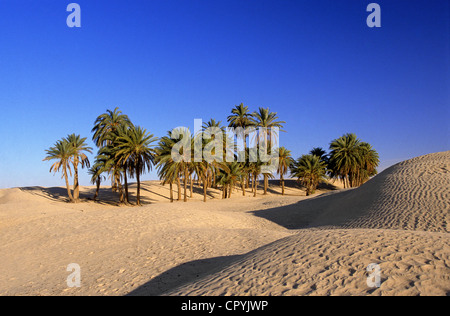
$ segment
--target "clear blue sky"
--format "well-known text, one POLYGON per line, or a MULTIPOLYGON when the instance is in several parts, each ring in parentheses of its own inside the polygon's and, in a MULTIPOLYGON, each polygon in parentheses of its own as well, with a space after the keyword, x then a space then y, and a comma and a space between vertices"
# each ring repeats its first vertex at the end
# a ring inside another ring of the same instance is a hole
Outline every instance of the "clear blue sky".
MULTIPOLYGON (((81 28, 68 28, 66 6, 73 1, 55 0, 0 0, 0 96, 2 145, 0 151, 0 187, 65 185, 60 175, 49 174, 50 163, 42 161, 46 149, 68 133, 76 133, 88 138, 93 148, 91 129, 96 116, 117 106, 137 124, 159 137, 176 126, 193 127, 194 118, 225 120, 233 106, 242 102, 255 111, 259 106, 268 107, 287 122, 279 140, 297 157, 318 146, 328 149, 330 141, 350 131, 369 143, 380 153, 381 169, 405 159, 437 151, 449 150, 450 88, 449 74, 450 10, 449 0, 370 1, 358 0, 325 1, 321 0, 226 0, 151 0, 129 1, 74 0, 81 6, 81 28), (366 6, 375 1, 381 6, 381 28, 368 28, 366 6)), ((81 185, 89 185, 85 169, 81 174, 81 185)), ((155 178, 153 172, 143 179, 155 178)))

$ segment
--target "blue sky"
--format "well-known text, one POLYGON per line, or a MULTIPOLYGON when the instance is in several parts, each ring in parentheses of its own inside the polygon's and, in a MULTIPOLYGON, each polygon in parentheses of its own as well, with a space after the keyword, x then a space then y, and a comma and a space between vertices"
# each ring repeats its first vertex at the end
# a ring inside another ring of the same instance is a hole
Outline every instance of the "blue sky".
MULTIPOLYGON (((381 156, 381 170, 402 160, 433 152, 449 150, 450 66, 450 6, 447 0, 377 1, 381 8, 381 28, 369 28, 366 24, 368 1, 358 0, 325 1, 247 0, 196 0, 74 1, 81 6, 81 28, 69 28, 66 24, 68 0, 0 0, 0 96, 2 145, 0 151, 0 188, 22 186, 64 186, 60 175, 49 174, 50 163, 42 161, 46 150, 59 139, 73 132, 86 137, 93 148, 91 129, 97 116, 117 106, 137 125, 141 125, 157 137, 178 126, 193 127, 194 118, 225 120, 233 106, 242 102, 253 110, 269 106, 287 125, 279 140, 297 157, 315 147, 328 148, 330 141, 350 131, 374 146, 381 156)), ((90 184, 85 170, 80 179, 82 185, 90 184)), ((156 178, 153 171, 143 179, 156 178)))

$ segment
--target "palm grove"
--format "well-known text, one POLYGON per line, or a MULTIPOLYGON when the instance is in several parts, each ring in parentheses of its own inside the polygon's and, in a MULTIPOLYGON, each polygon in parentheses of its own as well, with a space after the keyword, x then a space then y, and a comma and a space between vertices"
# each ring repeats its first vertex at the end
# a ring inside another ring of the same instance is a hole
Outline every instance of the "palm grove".
MULTIPOLYGON (((242 162, 211 161, 204 159, 189 159, 178 161, 173 159, 172 150, 176 144, 182 141, 182 133, 169 132, 159 139, 142 127, 134 125, 126 114, 115 108, 97 117, 94 123, 92 140, 99 149, 92 166, 87 156, 93 149, 86 144, 87 138, 72 134, 58 141, 46 151, 45 161, 54 161, 49 172, 61 172, 66 184, 69 201, 75 203, 80 202, 80 193, 78 176, 80 168, 88 168, 92 183, 96 185, 94 200, 98 200, 100 186, 103 181, 109 180, 113 191, 117 193, 120 204, 130 204, 129 179, 136 179, 136 205, 141 205, 141 176, 155 166, 162 184, 169 185, 169 201, 180 200, 186 201, 193 196, 194 181, 201 189, 206 203, 209 188, 221 189, 223 199, 230 198, 236 188, 245 196, 247 189, 256 197, 259 180, 263 178, 263 195, 267 194, 269 186, 269 179, 274 178, 276 174, 263 172, 265 163, 258 159, 249 160, 250 151, 248 147, 249 138, 243 137, 245 158, 242 162), (71 189, 69 178, 72 174, 74 179, 71 189)), ((353 134, 346 134, 330 142, 329 153, 321 148, 314 148, 306 155, 293 159, 289 150, 284 147, 278 149, 278 167, 276 172, 279 176, 282 196, 285 194, 285 178, 296 178, 306 191, 306 195, 313 194, 320 182, 330 178, 341 180, 346 188, 356 187, 361 185, 377 173, 376 169, 379 163, 378 153, 369 144, 360 140, 353 134)), ((281 130, 285 122, 279 120, 277 113, 271 111, 267 108, 260 108, 254 112, 250 112, 248 107, 241 104, 234 107, 227 119, 228 127, 239 128, 259 127, 271 129, 276 127, 281 130)), ((201 133, 205 133, 211 128, 219 128, 224 134, 223 140, 227 139, 224 125, 219 121, 212 119, 203 124, 201 133)), ((200 138, 201 146, 206 149, 214 139, 213 135, 208 138, 200 138)), ((195 141, 199 141, 198 135, 193 135, 188 141, 193 149, 195 141)), ((231 154, 238 157, 236 145, 231 154)), ((227 154, 224 149, 223 156, 227 154)))

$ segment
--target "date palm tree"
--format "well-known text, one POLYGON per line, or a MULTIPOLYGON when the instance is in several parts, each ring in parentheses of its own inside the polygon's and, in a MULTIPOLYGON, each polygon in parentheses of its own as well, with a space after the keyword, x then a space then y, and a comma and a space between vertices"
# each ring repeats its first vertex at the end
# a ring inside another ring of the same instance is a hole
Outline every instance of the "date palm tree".
POLYGON ((332 141, 330 145, 329 169, 332 177, 341 179, 344 183, 344 187, 354 187, 362 184, 377 173, 376 168, 379 163, 379 157, 377 152, 368 143, 360 141, 355 134, 349 133, 339 138, 332 141))
POLYGON ((171 133, 167 132, 169 136, 165 136, 161 138, 157 147, 155 150, 155 163, 158 170, 158 174, 159 178, 163 181, 163 185, 169 183, 170 189, 170 202, 174 202, 173 195, 173 184, 176 180, 179 173, 176 163, 172 160, 172 149, 177 140, 171 138, 171 133))
POLYGON ((72 146, 73 150, 73 159, 72 161, 74 169, 74 175, 73 196, 74 202, 77 203, 79 202, 79 185, 78 166, 80 163, 82 168, 86 167, 90 168, 90 163, 88 158, 84 152, 92 153, 92 148, 86 145, 86 138, 81 138, 80 135, 71 134, 67 136, 66 141, 72 146))
POLYGON ((133 125, 127 115, 123 114, 122 113, 117 106, 113 111, 109 110, 105 113, 98 116, 94 124, 92 131, 94 133, 92 138, 96 145, 96 146, 100 148, 105 146, 113 141, 111 134, 116 133, 120 127, 121 128, 131 127, 133 125))
POLYGON ((332 167, 332 175, 337 178, 340 178, 344 183, 344 187, 353 187, 353 174, 360 162, 359 148, 360 142, 356 135, 352 133, 348 133, 339 138, 332 141, 330 145, 330 164, 332 167))
POLYGON ((361 142, 359 147, 360 161, 361 164, 358 172, 357 179, 357 185, 361 185, 365 182, 371 177, 377 175, 377 168, 379 164, 379 157, 378 153, 374 150, 370 144, 366 142, 361 142))
MULTIPOLYGON (((252 119, 252 115, 249 111, 248 107, 242 103, 239 105, 235 105, 231 112, 232 114, 227 117, 228 125, 229 127, 238 128, 242 128, 244 132, 243 136, 244 150, 245 155, 244 157, 244 161, 247 161, 247 136, 245 133, 245 129, 256 124, 254 122, 252 119)), ((246 184, 248 188, 249 183, 250 175, 246 176, 246 184)), ((245 190, 244 193, 245 195, 245 190)))
MULTIPOLYGON (((93 135, 92 139, 96 145, 100 150, 105 147, 109 146, 113 146, 105 151, 110 151, 114 149, 113 143, 114 143, 118 135, 120 130, 125 130, 133 125, 128 116, 124 114, 123 115, 117 106, 113 111, 109 110, 97 117, 96 121, 95 119, 93 130, 92 128, 93 135)), ((110 172, 115 176, 111 176, 111 183, 113 190, 117 189, 122 190, 121 183, 116 183, 117 180, 123 176, 119 176, 119 170, 115 170, 111 169, 110 172)), ((112 168, 118 167, 116 163, 108 165, 112 168)), ((125 177, 124 176, 126 182, 126 175, 125 177)))
POLYGON ((149 133, 144 129, 139 126, 133 126, 125 133, 120 134, 117 140, 115 156, 123 167, 125 162, 134 169, 134 173, 137 181, 137 206, 141 205, 140 198, 140 175, 144 173, 146 169, 150 171, 155 161, 155 151, 153 143, 159 140, 154 135, 149 133))
POLYGON ((316 189, 318 184, 325 179, 326 171, 325 166, 325 162, 321 161, 319 157, 314 155, 303 155, 296 161, 292 164, 291 169, 291 176, 297 178, 306 188, 306 195, 308 196, 314 193, 316 189))
POLYGON ((72 146, 68 143, 66 139, 62 139, 57 141, 54 146, 49 148, 46 152, 47 156, 42 161, 47 161, 56 160, 56 162, 51 166, 50 171, 55 173, 61 170, 62 172, 62 178, 65 179, 67 191, 70 202, 74 202, 73 194, 72 195, 68 178, 68 172, 72 175, 70 166, 73 161, 73 159, 75 152, 72 146))
POLYGON ((93 166, 88 170, 89 175, 91 175, 91 183, 96 186, 96 191, 94 195, 93 200, 96 201, 99 195, 99 193, 101 182, 105 180, 105 177, 101 174, 107 170, 102 169, 105 167, 98 161, 95 161, 93 166))
MULTIPOLYGON (((279 121, 279 119, 276 112, 270 112, 269 108, 264 108, 260 107, 258 111, 256 111, 252 114, 254 123, 256 127, 266 128, 268 132, 264 133, 258 135, 258 142, 264 141, 267 146, 269 151, 271 150, 273 140, 271 137, 272 132, 269 132, 269 130, 275 127, 279 128, 281 130, 286 122, 284 121, 279 121)), ((267 193, 268 185, 268 181, 270 174, 264 172, 264 195, 268 194, 267 193)))
POLYGON ((280 147, 279 150, 279 160, 277 172, 280 176, 280 182, 282 189, 282 195, 284 195, 285 194, 284 175, 288 173, 290 167, 293 162, 293 160, 291 156, 291 151, 288 150, 284 147, 280 147))

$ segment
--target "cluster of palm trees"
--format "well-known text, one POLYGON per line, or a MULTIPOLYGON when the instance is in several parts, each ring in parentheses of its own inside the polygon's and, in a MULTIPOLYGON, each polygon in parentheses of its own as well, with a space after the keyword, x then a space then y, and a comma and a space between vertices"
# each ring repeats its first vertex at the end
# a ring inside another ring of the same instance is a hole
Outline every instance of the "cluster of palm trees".
MULTIPOLYGON (((223 152, 217 154, 212 147, 212 156, 223 155, 220 159, 210 161, 204 158, 195 160, 195 151, 190 151, 191 158, 177 161, 173 158, 172 151, 175 145, 182 141, 181 135, 190 134, 173 130, 160 139, 159 143, 155 150, 156 154, 155 159, 158 175, 164 184, 169 184, 170 192, 170 201, 174 202, 174 184, 178 189, 178 200, 188 201, 188 182, 190 189, 189 197, 193 196, 193 184, 194 180, 203 187, 203 201, 207 200, 208 188, 221 189, 223 199, 230 198, 234 189, 238 186, 242 191, 242 195, 246 195, 246 190, 251 186, 251 191, 256 197, 258 179, 262 172, 264 165, 271 162, 263 162, 259 159, 254 159, 250 162, 247 135, 243 137, 245 158, 240 162, 236 161, 238 155, 236 146, 233 147, 231 154, 234 158, 230 163, 226 158, 229 154, 226 149, 226 141, 235 141, 227 139, 226 127, 214 119, 208 121, 204 123, 200 132, 184 142, 188 143, 191 149, 195 147, 195 143, 199 142, 203 152, 209 150, 215 139, 215 135, 201 136, 215 128, 223 133, 223 152), (182 184, 184 193, 182 198, 182 184)), ((245 129, 250 127, 274 128, 282 128, 285 122, 278 120, 277 113, 272 112, 267 108, 260 108, 251 114, 248 107, 241 104, 232 108, 231 115, 227 117, 228 127, 245 129)), ((264 194, 267 194, 268 186, 268 179, 273 174, 263 173, 264 179, 264 194)), ((286 173, 287 168, 278 170, 286 173)), ((270 138, 267 142, 271 149, 270 138)), ((181 155, 186 154, 181 151, 181 155)))
POLYGON ((92 153, 92 148, 87 146, 86 142, 86 138, 82 138, 78 135, 72 134, 67 136, 67 137, 57 141, 54 146, 47 150, 46 151, 47 155, 44 159, 44 161, 57 160, 51 167, 49 172, 57 172, 61 171, 66 184, 68 196, 71 202, 76 203, 80 201, 79 196, 79 189, 78 170, 79 164, 82 168, 91 166, 85 152, 92 153), (70 187, 68 175, 72 176, 72 168, 73 166, 74 173, 73 194, 70 187))
MULTIPOLYGON (((253 196, 257 196, 257 187, 261 174, 264 179, 264 195, 267 195, 269 178, 273 178, 275 171, 268 172, 264 166, 270 163, 259 159, 249 159, 251 152, 248 147, 250 136, 244 134, 243 138, 245 159, 237 159, 239 154, 236 146, 232 147, 224 146, 223 152, 215 153, 213 148, 213 155, 223 155, 223 159, 210 161, 204 157, 194 157, 196 151, 179 152, 183 156, 190 155, 189 159, 174 160, 173 150, 182 141, 191 149, 199 144, 203 150, 211 147, 216 135, 201 136, 213 127, 223 132, 223 142, 230 141, 222 122, 212 119, 204 123, 200 132, 184 140, 185 135, 192 135, 176 128, 159 139, 141 127, 133 124, 127 115, 116 108, 97 117, 92 130, 94 143, 99 148, 92 167, 85 153, 92 153, 92 148, 87 146, 86 139, 74 134, 60 140, 48 150, 45 160, 57 160, 50 168, 50 172, 61 172, 66 183, 69 200, 74 203, 79 202, 78 168, 88 167, 92 182, 97 188, 93 199, 97 200, 101 183, 109 177, 113 191, 119 193, 119 204, 130 204, 128 182, 129 178, 135 178, 137 183, 136 204, 141 206, 141 175, 155 166, 159 177, 163 184, 168 184, 170 189, 170 201, 174 202, 174 186, 177 186, 177 201, 186 201, 193 196, 194 182, 203 189, 203 201, 207 202, 208 188, 221 189, 223 199, 229 198, 237 187, 245 197, 246 189, 250 188, 253 196), (74 171, 73 194, 69 182, 69 175, 72 176, 72 167, 74 171), (224 159, 230 155, 236 159, 230 162, 224 159)), ((376 174, 379 161, 378 153, 367 143, 361 141, 353 134, 347 134, 331 142, 329 155, 321 148, 313 148, 310 153, 294 160, 290 151, 283 147, 277 148, 277 173, 280 177, 282 195, 285 194, 285 175, 296 178, 305 186, 307 195, 313 194, 318 184, 328 176, 342 180, 346 187, 359 186, 376 174)), ((285 122, 278 119, 277 113, 272 112, 267 108, 260 108, 254 112, 250 112, 248 107, 241 104, 233 108, 227 119, 228 127, 245 129, 251 127, 257 128, 282 129, 285 122)), ((271 134, 264 134, 267 147, 271 150, 271 134)))
POLYGON ((297 178, 306 187, 306 195, 313 194, 319 183, 323 181, 328 177, 341 180, 345 188, 350 188, 360 186, 372 177, 376 175, 379 162, 379 156, 369 143, 360 141, 355 134, 349 133, 332 141, 329 148, 330 152, 327 154, 325 150, 319 147, 313 148, 308 155, 303 155, 296 160, 291 162, 290 168, 291 172, 291 176, 297 178))
MULTIPOLYGON (((178 200, 182 199, 182 182, 184 187, 184 202, 188 199, 187 188, 190 183, 190 198, 193 194, 194 176, 198 185, 201 181, 203 188, 204 201, 207 201, 207 188, 221 188, 223 198, 230 198, 235 186, 240 186, 244 196, 249 186, 256 197, 257 183, 266 162, 257 161, 249 163, 249 151, 247 147, 247 138, 243 137, 246 157, 245 162, 224 162, 227 152, 223 152, 224 161, 191 160, 173 161, 173 147, 181 140, 183 133, 176 133, 174 129, 165 136, 158 139, 144 129, 133 124, 127 115, 123 114, 117 107, 97 117, 92 130, 93 134, 92 138, 98 149, 94 164, 90 168, 90 163, 85 153, 92 153, 92 149, 85 144, 86 139, 79 136, 72 135, 58 142, 47 151, 47 157, 43 160, 58 160, 49 171, 61 171, 66 181, 69 198, 71 202, 79 202, 78 165, 89 168, 92 183, 97 187, 94 200, 98 198, 101 183, 108 177, 111 181, 112 191, 119 193, 119 204, 130 204, 128 185, 128 178, 136 178, 137 186, 137 193, 136 204, 140 206, 140 177, 145 172, 156 166, 161 181, 170 186, 170 201, 174 202, 173 185, 178 185, 178 200), (72 166, 74 170, 74 194, 72 194, 69 185, 68 174, 72 175, 72 166)), ((251 113, 246 105, 241 104, 234 107, 228 119, 228 127, 240 128, 256 127, 271 128, 275 127, 282 128, 283 121, 279 121, 276 113, 272 112, 267 108, 261 108, 257 111, 251 113)), ((227 138, 225 127, 221 125, 221 121, 211 120, 203 124, 202 132, 206 133, 208 128, 217 127, 224 133, 224 143, 227 138)), ((200 137, 202 149, 208 147, 214 139, 213 135, 208 139, 200 137)), ((274 175, 264 172, 264 194, 268 193, 268 178, 274 175)), ((189 141, 192 146, 199 139, 198 135, 193 135, 189 141)), ((278 170, 285 174, 288 168, 284 167, 278 170)), ((272 140, 268 139, 269 147, 272 140)))

